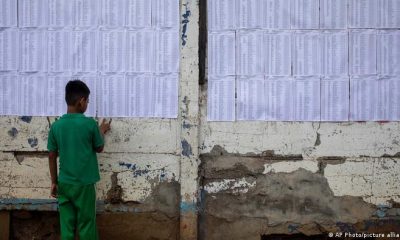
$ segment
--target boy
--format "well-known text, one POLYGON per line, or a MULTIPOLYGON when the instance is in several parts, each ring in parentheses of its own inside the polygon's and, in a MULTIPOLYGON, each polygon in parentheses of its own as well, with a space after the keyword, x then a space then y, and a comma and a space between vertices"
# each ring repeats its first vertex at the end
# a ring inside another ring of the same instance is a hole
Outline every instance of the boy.
POLYGON ((85 83, 79 80, 68 81, 65 90, 65 99, 68 106, 67 113, 63 115, 60 119, 53 123, 49 132, 48 137, 49 165, 52 184, 51 185, 51 197, 58 197, 61 231, 61 239, 65 240, 74 239, 75 231, 77 227, 81 240, 87 240, 98 239, 96 223, 96 206, 95 183, 100 179, 96 152, 99 153, 103 151, 104 143, 103 136, 110 128, 110 122, 106 123, 104 118, 99 128, 94 119, 86 117, 83 113, 86 111, 89 101, 90 90, 85 83), (57 178, 57 161, 56 161, 58 154, 60 163, 58 181, 57 178))

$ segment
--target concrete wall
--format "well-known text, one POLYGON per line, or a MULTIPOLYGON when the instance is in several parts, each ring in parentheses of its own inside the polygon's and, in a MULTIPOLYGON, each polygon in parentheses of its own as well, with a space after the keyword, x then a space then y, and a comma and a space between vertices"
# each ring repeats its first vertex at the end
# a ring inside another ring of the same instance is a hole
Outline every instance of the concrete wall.
MULTIPOLYGON (((205 62, 205 1, 181 0, 181 62, 179 96, 179 117, 175 119, 113 119, 111 132, 107 135, 105 152, 99 155, 101 179, 97 186, 100 234, 106 238, 145 239, 260 239, 261 235, 302 233, 309 235, 341 230, 374 231, 379 224, 387 230, 398 229, 400 192, 399 181, 400 132, 398 123, 312 123, 290 122, 206 122, 207 90, 205 62)), ((48 129, 55 119, 39 117, 0 117, 0 209, 11 210, 12 235, 17 239, 22 238, 20 229, 35 225, 37 228, 30 227, 30 236, 44 236, 48 239, 57 236, 56 204, 49 197, 50 178, 48 171, 46 147, 48 129), (39 232, 45 226, 40 219, 47 219, 46 214, 51 214, 54 232, 50 233, 39 232), (51 211, 32 213, 14 211, 20 210, 51 211)))

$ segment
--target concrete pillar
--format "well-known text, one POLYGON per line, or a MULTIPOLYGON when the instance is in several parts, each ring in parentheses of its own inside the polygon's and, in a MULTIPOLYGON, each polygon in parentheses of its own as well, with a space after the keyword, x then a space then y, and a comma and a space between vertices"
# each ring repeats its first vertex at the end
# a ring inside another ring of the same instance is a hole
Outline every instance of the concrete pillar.
POLYGON ((199 70, 198 45, 199 35, 199 12, 198 1, 194 0, 181 0, 180 9, 180 21, 181 19, 180 33, 181 38, 180 45, 180 76, 179 99, 180 142, 181 148, 180 174, 181 192, 180 215, 180 239, 197 239, 197 218, 198 176, 199 154, 198 150, 199 130, 199 70))

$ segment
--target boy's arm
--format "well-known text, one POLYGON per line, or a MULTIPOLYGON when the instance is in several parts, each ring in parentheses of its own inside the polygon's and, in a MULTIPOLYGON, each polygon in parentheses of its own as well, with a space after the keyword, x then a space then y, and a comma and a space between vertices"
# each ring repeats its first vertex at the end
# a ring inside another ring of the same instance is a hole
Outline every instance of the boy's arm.
POLYGON ((51 178, 51 196, 56 198, 57 196, 57 159, 58 153, 56 152, 50 151, 49 154, 49 167, 51 178))
POLYGON ((111 129, 110 124, 111 126, 111 118, 109 122, 108 121, 107 123, 105 119, 103 119, 102 123, 101 123, 96 132, 98 134, 95 134, 95 142, 98 142, 96 143, 95 144, 95 150, 97 153, 101 153, 103 151, 104 147, 104 135, 111 129))

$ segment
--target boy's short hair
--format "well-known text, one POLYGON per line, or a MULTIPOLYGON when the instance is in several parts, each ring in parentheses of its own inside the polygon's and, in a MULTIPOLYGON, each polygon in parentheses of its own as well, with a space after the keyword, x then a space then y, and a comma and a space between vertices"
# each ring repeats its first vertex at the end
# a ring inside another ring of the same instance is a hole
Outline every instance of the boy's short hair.
POLYGON ((82 97, 86 99, 89 97, 90 91, 87 85, 83 82, 80 80, 76 79, 68 82, 65 88, 65 98, 67 105, 71 106, 75 105, 77 101, 79 101, 82 97))

